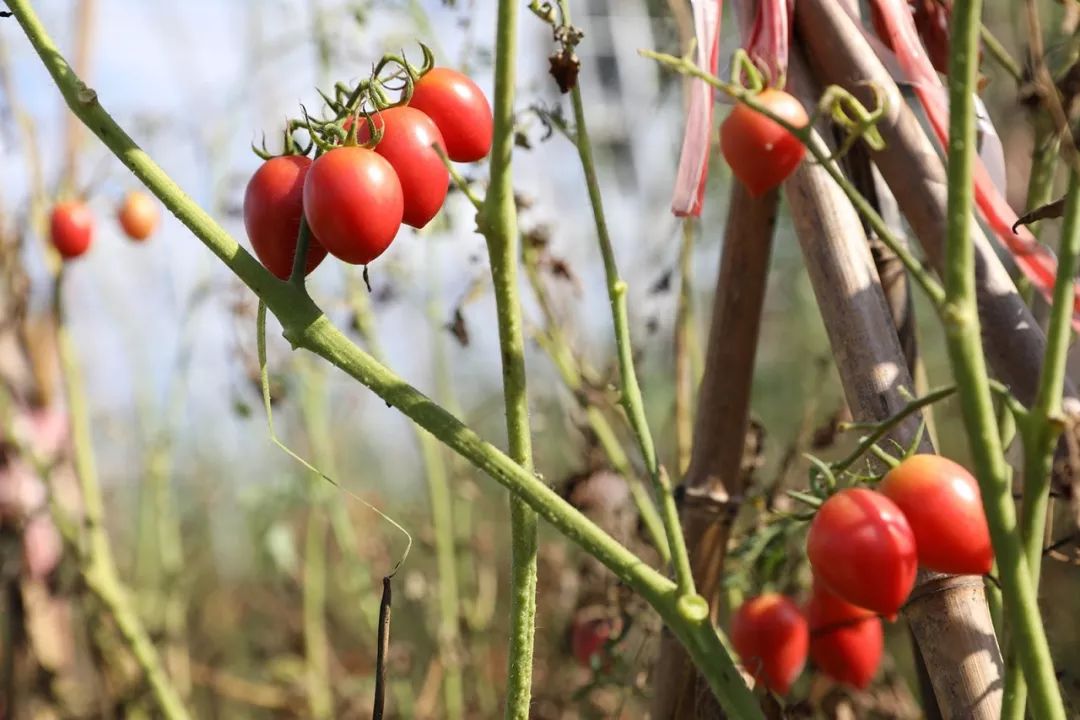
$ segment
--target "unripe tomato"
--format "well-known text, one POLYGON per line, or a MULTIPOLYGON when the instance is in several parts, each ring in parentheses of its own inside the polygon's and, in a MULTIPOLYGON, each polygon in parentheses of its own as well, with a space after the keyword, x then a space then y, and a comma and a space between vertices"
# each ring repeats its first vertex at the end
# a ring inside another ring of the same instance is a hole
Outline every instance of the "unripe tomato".
MULTIPOLYGON (((386 109, 372 117, 375 126, 384 133, 373 150, 388 161, 394 169, 401 184, 404 200, 403 223, 421 229, 438 213, 447 195, 449 184, 449 172, 433 146, 437 145, 446 150, 442 135, 430 117, 413 107, 399 106, 386 109)), ((357 142, 366 143, 370 138, 369 124, 362 119, 357 129, 357 142)), ((345 124, 347 129, 351 122, 351 117, 345 124)))
POLYGON ((819 508, 810 526, 807 541, 807 555, 815 575, 833 592, 849 602, 891 618, 896 614, 907 598, 914 584, 918 563, 915 537, 905 515, 890 499, 879 493, 865 488, 847 488, 833 495, 819 508))
MULTIPOLYGON (((753 196, 759 196, 776 187, 796 169, 805 155, 805 146, 798 139, 777 123, 740 102, 734 108, 722 124, 720 130, 721 150, 734 175, 745 185, 753 196)), ((798 100, 784 91, 768 88, 757 94, 756 100, 777 115, 795 126, 804 127, 809 121, 806 111, 798 100)))
MULTIPOLYGON (((313 163, 308 157, 290 155, 271 158, 256 171, 247 185, 243 204, 245 228, 256 255, 262 264, 279 279, 285 280, 289 278, 294 260, 303 209, 303 189, 305 179, 313 163)), ((318 233, 313 233, 310 240, 305 269, 307 275, 322 262, 327 253, 318 238, 318 233)))
POLYGON ((593 667, 594 661, 599 662, 606 660, 606 644, 610 638, 612 630, 611 624, 608 620, 601 618, 579 619, 574 621, 571 630, 571 650, 576 660, 584 667, 593 667))
POLYGON ((472 162, 484 158, 490 152, 493 138, 493 117, 491 107, 480 88, 467 76, 449 68, 435 67, 416 80, 409 105, 427 114, 434 122, 442 134, 448 157, 456 162, 472 162))
POLYGON ((126 235, 133 240, 140 241, 149 237, 157 228, 160 218, 160 214, 157 203, 147 194, 138 190, 127 193, 118 211, 118 220, 126 235))
POLYGON ((786 694, 803 669, 808 651, 809 635, 806 620, 794 602, 777 593, 767 593, 744 602, 731 620, 731 640, 745 669, 768 688, 780 695, 786 694))
POLYGON ((815 582, 812 596, 807 606, 806 613, 810 631, 810 656, 816 666, 826 675, 838 682, 850 685, 858 689, 865 689, 876 674, 883 654, 884 636, 881 620, 872 612, 849 603, 832 593, 819 582, 815 582))
POLYGON ((367 264, 383 253, 393 240, 401 225, 404 204, 401 183, 389 162, 373 151, 362 147, 344 146, 329 151, 314 162, 304 183, 303 198, 304 211, 311 228, 325 248, 337 258, 352 264, 367 264))
POLYGON ((52 212, 50 222, 50 235, 52 243, 62 258, 68 260, 78 257, 87 251, 92 243, 94 232, 94 218, 88 207, 80 201, 67 201, 56 204, 52 212))
POLYGON ((916 541, 919 563, 926 568, 944 573, 981 575, 990 572, 994 560, 988 526, 977 481, 964 467, 946 458, 930 454, 917 454, 906 459, 887 473, 878 489, 901 509, 910 524, 916 541))

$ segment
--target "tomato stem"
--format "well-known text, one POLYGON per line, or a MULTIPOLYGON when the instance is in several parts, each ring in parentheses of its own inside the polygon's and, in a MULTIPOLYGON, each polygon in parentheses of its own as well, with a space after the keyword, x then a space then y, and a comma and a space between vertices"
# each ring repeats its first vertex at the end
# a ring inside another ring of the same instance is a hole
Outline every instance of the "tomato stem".
MULTIPOLYGON (((1007 468, 997 426, 981 341, 976 294, 974 248, 970 240, 973 204, 972 175, 976 145, 973 91, 976 85, 981 0, 958 0, 953 4, 952 28, 949 52, 949 137, 946 162, 948 185, 945 283, 946 303, 942 312, 949 355, 957 385, 964 420, 1000 572, 1005 612, 1030 692, 1034 715, 1050 720, 1064 719, 1065 715, 1036 599, 1037 593, 1018 530, 1007 468)), ((1071 316, 1071 302, 1055 302, 1055 312, 1071 316)), ((1071 273, 1064 283, 1071 290, 1071 273)))
MULTIPOLYGON (((592 207, 598 242, 604 266, 616 341, 621 384, 621 401, 639 446, 642 457, 658 500, 671 554, 673 569, 680 592, 685 595, 696 594, 692 571, 669 478, 659 462, 644 407, 644 403, 634 364, 627 306, 627 284, 620 276, 608 228, 588 130, 580 84, 575 84, 571 91, 575 123, 573 141, 577 148, 585 177, 590 203, 592 207)), ((558 0, 563 23, 569 25, 571 21, 567 0, 558 0)))
MULTIPOLYGON (((497 17, 494 77, 494 124, 489 188, 480 214, 480 228, 487 242, 495 297, 503 372, 503 386, 510 457, 526 471, 532 472, 532 452, 524 352, 524 339, 517 269, 519 232, 513 186, 512 167, 518 0, 499 0, 497 17)), ((511 537, 511 625, 505 717, 526 720, 530 714, 536 605, 537 522, 535 514, 520 498, 512 495, 510 501, 511 537)))

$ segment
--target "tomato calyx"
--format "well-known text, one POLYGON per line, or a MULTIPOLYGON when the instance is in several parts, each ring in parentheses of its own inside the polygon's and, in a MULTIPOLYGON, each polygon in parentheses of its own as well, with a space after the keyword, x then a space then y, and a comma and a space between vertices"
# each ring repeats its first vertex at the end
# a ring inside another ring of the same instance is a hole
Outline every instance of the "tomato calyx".
POLYGON ((752 94, 757 94, 764 90, 767 86, 763 69, 767 70, 767 65, 759 65, 746 50, 739 48, 733 53, 731 70, 730 83, 734 86, 739 87, 752 94))
POLYGON ((435 67, 435 57, 431 49, 423 43, 419 43, 423 57, 422 62, 418 67, 410 64, 403 49, 399 55, 389 53, 383 56, 373 70, 372 77, 376 79, 375 86, 381 91, 387 89, 401 93, 400 99, 396 104, 407 104, 411 98, 414 83, 435 67), (398 68, 387 80, 381 80, 384 70, 392 65, 398 68), (403 83, 402 87, 395 88, 389 85, 388 80, 401 79, 403 83))
POLYGON ((282 134, 282 152, 274 153, 268 149, 265 134, 263 134, 260 146, 256 146, 253 141, 251 148, 255 155, 265 161, 278 157, 297 155, 302 156, 309 155, 315 142, 311 139, 306 146, 298 142, 294 136, 295 131, 304 127, 299 121, 288 120, 282 134))

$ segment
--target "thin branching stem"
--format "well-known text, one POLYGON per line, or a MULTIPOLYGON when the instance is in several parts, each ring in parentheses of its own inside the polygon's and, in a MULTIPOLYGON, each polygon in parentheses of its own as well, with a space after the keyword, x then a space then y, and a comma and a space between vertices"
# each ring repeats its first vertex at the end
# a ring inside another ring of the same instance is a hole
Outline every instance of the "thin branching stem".
POLYGON ((970 240, 974 194, 972 176, 975 157, 975 117, 973 95, 976 82, 981 0, 956 0, 953 9, 949 65, 949 94, 950 122, 947 155, 948 204, 945 277, 946 305, 942 314, 950 360, 958 388, 958 396, 999 568, 1006 619, 1016 639, 1015 647, 1031 692, 1031 703, 1036 716, 1050 720, 1062 720, 1065 716, 1037 603, 1035 589, 1021 543, 1005 459, 996 419, 981 341, 976 295, 974 248, 970 240))
MULTIPOLYGON (((491 157, 491 178, 484 204, 479 213, 479 226, 487 241, 496 305, 503 374, 503 387, 510 458, 530 472, 533 468, 524 350, 524 338, 518 278, 519 236, 511 166, 513 146, 518 0, 499 0, 497 17, 494 82, 494 133, 491 157)), ((536 605, 537 521, 535 515, 519 498, 511 496, 511 621, 505 713, 506 719, 527 720, 530 711, 536 605)))
MULTIPOLYGON (((608 228, 587 126, 583 99, 580 85, 576 83, 571 91, 575 122, 574 137, 584 173, 604 267, 614 326, 621 385, 621 402, 638 442, 644 463, 654 487, 670 550, 675 577, 681 594, 687 597, 696 596, 695 584, 670 480, 659 461, 645 411, 644 403, 634 363, 627 305, 628 286, 624 280, 620 277, 608 228)), ((559 5, 564 24, 571 24, 567 0, 560 0, 559 5)))

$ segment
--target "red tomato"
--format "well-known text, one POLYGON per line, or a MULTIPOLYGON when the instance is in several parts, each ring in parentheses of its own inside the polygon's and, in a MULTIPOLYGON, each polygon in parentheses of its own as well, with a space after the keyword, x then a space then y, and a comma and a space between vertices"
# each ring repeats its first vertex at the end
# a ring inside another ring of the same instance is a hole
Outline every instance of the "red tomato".
POLYGON ((809 638, 807 623, 794 601, 775 593, 766 593, 745 602, 734 615, 731 625, 731 640, 745 669, 772 691, 784 696, 802 671, 807 657, 809 638))
POLYGON ((810 631, 810 656, 817 667, 826 675, 838 682, 847 684, 859 689, 865 689, 876 674, 883 654, 884 636, 881 620, 870 611, 851 604, 832 593, 819 582, 815 582, 813 593, 806 610, 810 631))
POLYGON ((50 222, 50 235, 52 243, 62 258, 68 260, 78 257, 88 250, 92 242, 94 234, 94 219, 88 207, 80 201, 59 202, 53 209, 50 222))
MULTIPOLYGON (((776 187, 796 169, 805 155, 805 147, 798 139, 777 123, 739 102, 722 124, 720 130, 721 150, 734 175, 745 185, 753 196, 759 196, 776 187)), ((772 112, 795 126, 805 126, 809 121, 806 111, 798 100, 784 91, 766 88, 755 99, 772 112)))
POLYGON ((913 12, 915 26, 922 40, 929 58, 934 68, 942 74, 948 74, 949 35, 950 31, 949 26, 952 9, 951 0, 946 0, 945 5, 939 0, 915 0, 913 12))
POLYGON ((604 618, 586 620, 574 620, 571 631, 571 649, 574 656, 583 667, 593 667, 594 660, 604 660, 606 655, 606 644, 611 635, 611 623, 604 618))
POLYGON ((159 223, 160 215, 158 207, 153 199, 146 193, 139 191, 130 191, 125 197, 118 211, 118 220, 123 230, 130 239, 140 241, 149 237, 156 229, 159 223))
POLYGON ((926 568, 944 573, 981 575, 990 572, 993 561, 993 552, 986 518, 983 509, 980 492, 976 479, 963 467, 948 459, 933 454, 918 454, 905 460, 887 473, 878 490, 891 499, 905 515, 913 531, 917 546, 919 563, 926 568))
POLYGON ((409 105, 427 114, 434 122, 443 136, 448 157, 456 162, 473 162, 486 157, 491 148, 493 136, 493 119, 491 107, 480 88, 466 75, 448 68, 436 67, 427 72, 416 82, 409 105))
MULTIPOLYGON (((255 172, 247 186, 243 205, 245 228, 255 253, 262 264, 279 279, 287 280, 291 273, 303 209, 303 194, 304 180, 313 163, 309 158, 301 156, 282 156, 269 159, 255 172)), ((327 253, 314 232, 310 242, 306 262, 306 274, 315 269, 323 260, 327 253)))
POLYGON ((311 228, 326 249, 337 258, 352 264, 368 264, 383 253, 393 240, 401 225, 404 204, 401 183, 389 162, 372 150, 356 146, 336 148, 319 157, 313 164, 304 183, 303 202, 305 215, 311 228))
MULTIPOLYGON (((443 204, 449 188, 449 173, 442 160, 432 146, 436 144, 446 150, 442 135, 430 117, 412 107, 400 106, 387 109, 373 116, 375 126, 384 132, 380 140, 373 150, 388 161, 394 169, 401 184, 404 200, 403 223, 421 229, 436 215, 443 204)), ((357 141, 364 144, 371 138, 368 123, 362 119, 357 130, 357 141)), ((345 122, 346 130, 352 124, 350 118, 345 122)))
POLYGON ((896 614, 907 598, 914 584, 918 563, 915 538, 910 525, 901 510, 888 497, 865 488, 847 488, 833 495, 818 510, 810 526, 807 541, 807 555, 816 577, 843 599, 891 618, 896 614))

